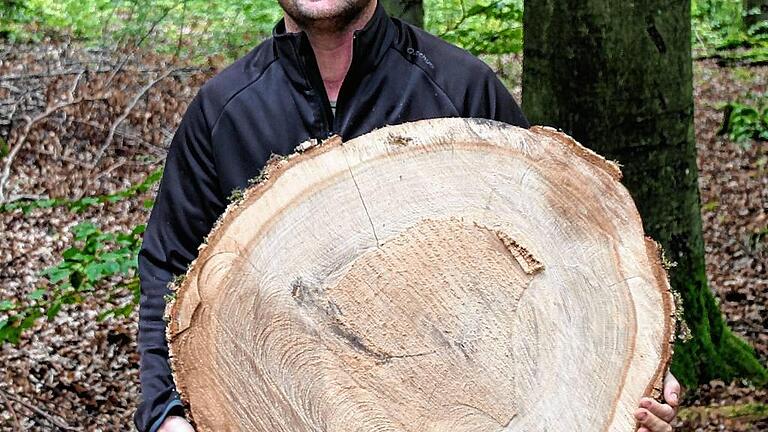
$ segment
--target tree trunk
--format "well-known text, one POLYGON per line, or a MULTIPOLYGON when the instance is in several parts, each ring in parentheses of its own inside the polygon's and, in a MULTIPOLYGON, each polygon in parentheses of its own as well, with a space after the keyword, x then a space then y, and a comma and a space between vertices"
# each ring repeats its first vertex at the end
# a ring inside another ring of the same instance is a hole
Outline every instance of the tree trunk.
POLYGON ((671 273, 671 285, 682 297, 685 320, 694 338, 676 349, 672 371, 688 385, 719 378, 748 377, 764 383, 767 376, 750 347, 727 328, 707 283, 701 225, 693 118, 690 1, 672 2, 664 0, 621 2, 602 0, 537 0, 524 2, 524 25, 523 108, 531 123, 557 126, 597 152, 620 163, 625 174, 625 183, 637 203, 647 233, 660 242, 669 258, 678 264, 671 273))
POLYGON ((655 242, 644 237, 641 220, 616 166, 552 129, 523 129, 493 121, 438 119, 384 128, 345 143, 335 139, 285 159, 272 160, 256 185, 228 209, 179 287, 169 312, 169 339, 175 380, 199 431, 226 430, 263 431, 405 431, 422 432, 586 430, 635 431, 633 412, 642 395, 657 395, 671 352, 673 301, 655 242))
POLYGON ((386 10, 390 15, 401 19, 409 23, 417 26, 421 28, 423 27, 423 22, 424 12, 422 0, 382 0, 382 3, 386 10))
MULTIPOLYGON (((744 16, 744 23, 746 30, 760 23, 768 22, 768 0, 743 0, 744 16)), ((768 32, 768 28, 763 28, 761 32, 762 33, 768 32)))

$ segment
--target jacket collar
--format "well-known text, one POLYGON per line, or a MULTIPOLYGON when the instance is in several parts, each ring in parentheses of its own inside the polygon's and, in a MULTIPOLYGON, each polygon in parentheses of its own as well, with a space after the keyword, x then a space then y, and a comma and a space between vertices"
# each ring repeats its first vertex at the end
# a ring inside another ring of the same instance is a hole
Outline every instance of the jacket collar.
MULTIPOLYGON (((394 41, 396 30, 395 26, 381 4, 377 3, 375 11, 372 17, 365 27, 353 33, 353 52, 352 63, 346 79, 362 77, 376 67, 394 41)), ((292 81, 302 87, 308 89, 317 84, 316 80, 320 79, 317 69, 316 60, 307 35, 304 31, 293 33, 286 32, 284 19, 281 19, 273 29, 274 50, 276 56, 292 81), (319 76, 313 78, 314 73, 319 76)))

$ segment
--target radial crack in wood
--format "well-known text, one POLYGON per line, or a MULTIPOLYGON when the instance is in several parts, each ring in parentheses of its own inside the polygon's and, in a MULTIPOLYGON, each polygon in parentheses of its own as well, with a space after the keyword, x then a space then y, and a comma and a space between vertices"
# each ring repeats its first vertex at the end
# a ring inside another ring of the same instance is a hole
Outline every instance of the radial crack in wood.
POLYGON ((345 143, 337 138, 326 143, 299 146, 301 153, 271 161, 258 182, 224 213, 178 289, 169 313, 168 338, 176 384, 199 431, 550 431, 555 430, 634 431, 633 411, 643 395, 657 396, 671 353, 673 303, 656 244, 644 236, 638 212, 620 180, 619 168, 552 128, 535 127, 528 130, 485 120, 436 119, 383 128, 345 143))

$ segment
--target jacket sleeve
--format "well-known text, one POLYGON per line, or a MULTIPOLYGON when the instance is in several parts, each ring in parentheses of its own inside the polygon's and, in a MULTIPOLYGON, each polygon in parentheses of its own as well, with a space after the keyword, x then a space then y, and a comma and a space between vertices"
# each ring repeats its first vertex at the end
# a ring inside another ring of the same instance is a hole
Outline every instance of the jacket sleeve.
POLYGON ((138 348, 140 356, 140 378, 142 399, 134 416, 135 425, 140 432, 155 432, 168 414, 183 415, 183 408, 175 389, 170 367, 164 320, 165 295, 169 293, 168 283, 176 276, 185 272, 189 264, 197 255, 198 247, 224 209, 226 200, 222 198, 217 179, 211 144, 211 131, 204 112, 202 98, 200 92, 190 104, 170 146, 159 190, 147 225, 138 259, 138 270, 141 287, 138 336, 138 348))
POLYGON ((471 93, 465 99, 465 110, 464 117, 469 117, 490 119, 504 122, 513 125, 525 128, 530 128, 530 124, 519 106, 510 93, 492 70, 487 68, 483 79, 475 80, 475 87, 470 89, 471 93))

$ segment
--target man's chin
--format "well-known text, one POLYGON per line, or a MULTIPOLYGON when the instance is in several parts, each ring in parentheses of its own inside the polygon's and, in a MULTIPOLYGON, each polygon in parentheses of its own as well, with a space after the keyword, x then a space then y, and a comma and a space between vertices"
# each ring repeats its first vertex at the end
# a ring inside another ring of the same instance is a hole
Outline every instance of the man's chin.
POLYGON ((370 1, 368 0, 280 0, 279 2, 284 11, 300 26, 306 30, 341 31, 345 30, 350 24, 358 18, 370 1))
POLYGON ((308 19, 320 20, 329 19, 333 19, 345 13, 347 8, 347 2, 342 2, 335 0, 293 0, 293 3, 298 10, 299 13, 308 19))

